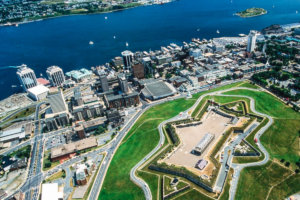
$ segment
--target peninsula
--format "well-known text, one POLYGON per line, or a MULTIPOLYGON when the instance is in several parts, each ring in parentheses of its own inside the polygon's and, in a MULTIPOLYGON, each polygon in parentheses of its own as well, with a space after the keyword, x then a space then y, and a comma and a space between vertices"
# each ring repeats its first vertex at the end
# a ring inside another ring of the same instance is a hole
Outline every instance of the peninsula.
POLYGON ((70 15, 81 14, 90 14, 103 13, 117 11, 135 7, 143 5, 162 4, 171 2, 169 0, 157 0, 153 1, 149 0, 143 1, 137 1, 129 0, 125 2, 118 1, 114 1, 110 0, 106 2, 99 1, 81 0, 75 0, 70 2, 61 0, 54 1, 50 0, 37 1, 29 0, 25 0, 21 3, 13 1, 4 2, 0 1, 0 25, 9 26, 13 25, 18 26, 18 24, 23 23, 50 18, 70 15))
POLYGON ((267 14, 267 11, 265 9, 261 8, 257 8, 253 7, 254 8, 249 8, 243 11, 237 12, 236 15, 237 15, 244 18, 250 17, 254 17, 262 15, 267 14))

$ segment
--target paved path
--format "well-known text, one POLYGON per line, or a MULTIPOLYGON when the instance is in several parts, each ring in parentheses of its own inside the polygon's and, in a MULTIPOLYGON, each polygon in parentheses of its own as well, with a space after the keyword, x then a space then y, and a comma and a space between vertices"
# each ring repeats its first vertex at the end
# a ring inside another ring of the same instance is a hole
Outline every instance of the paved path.
POLYGON ((158 128, 160 136, 160 140, 157 146, 138 163, 131 169, 130 176, 131 180, 136 184, 143 189, 146 199, 152 199, 151 191, 149 187, 145 181, 137 177, 136 176, 136 170, 141 166, 153 155, 158 151, 164 142, 165 138, 164 134, 162 129, 163 125, 171 121, 176 121, 180 119, 189 118, 186 114, 195 109, 197 105, 201 102, 201 100, 207 96, 214 95, 246 98, 250 99, 250 108, 255 114, 263 116, 268 118, 269 122, 256 133, 255 137, 258 141, 257 144, 260 150, 264 153, 265 157, 264 160, 257 162, 245 164, 231 164, 232 159, 228 159, 227 165, 228 163, 234 170, 234 175, 231 186, 230 191, 230 199, 234 199, 237 187, 238 180, 241 170, 246 167, 253 166, 257 166, 266 164, 269 159, 269 155, 265 148, 261 145, 260 140, 260 136, 272 125, 273 121, 272 117, 263 113, 256 111, 255 106, 255 101, 252 97, 241 95, 225 95, 221 94, 229 91, 241 89, 245 89, 253 91, 262 91, 259 89, 255 89, 240 87, 235 87, 233 88, 213 92, 205 94, 200 96, 192 107, 184 112, 172 118, 161 123, 158 128))

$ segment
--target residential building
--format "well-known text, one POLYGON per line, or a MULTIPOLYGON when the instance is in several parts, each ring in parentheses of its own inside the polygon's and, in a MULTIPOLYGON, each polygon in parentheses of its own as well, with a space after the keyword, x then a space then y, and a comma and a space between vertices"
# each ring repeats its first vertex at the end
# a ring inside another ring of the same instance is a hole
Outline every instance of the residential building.
POLYGON ((77 151, 79 151, 95 147, 98 145, 97 140, 96 138, 92 137, 84 139, 71 143, 62 145, 51 149, 51 159, 53 162, 61 160, 69 159, 71 157, 76 154, 77 151))
POLYGON ((60 86, 64 83, 65 79, 65 77, 63 71, 60 67, 56 66, 50 66, 52 67, 48 67, 46 72, 48 76, 48 80, 49 79, 52 86, 60 86))
POLYGON ((113 94, 104 96, 105 102, 108 108, 115 108, 119 109, 123 107, 129 107, 138 105, 140 102, 139 98, 139 94, 136 92, 131 92, 133 93, 123 94, 115 95, 113 94))
POLYGON ((109 91, 109 87, 108 80, 106 75, 100 75, 100 80, 102 91, 105 92, 109 91))
POLYGON ((255 51, 256 45, 257 32, 253 30, 251 30, 248 36, 247 48, 247 52, 249 52, 250 53, 255 51))
POLYGON ((66 127, 70 122, 69 114, 65 112, 60 112, 62 113, 54 113, 46 114, 44 122, 48 131, 56 130, 61 127, 66 127))
POLYGON ((129 89, 127 80, 125 76, 125 74, 120 74, 118 75, 119 85, 120 87, 122 92, 126 94, 127 93, 129 92, 129 89))
POLYGON ((143 64, 139 62, 137 62, 133 64, 132 68, 133 76, 139 79, 143 79, 145 76, 145 69, 143 64))
POLYGON ((18 78, 24 90, 26 91, 30 88, 37 86, 37 80, 35 74, 33 70, 27 67, 28 66, 23 64, 19 69, 18 67, 17 74, 18 78))

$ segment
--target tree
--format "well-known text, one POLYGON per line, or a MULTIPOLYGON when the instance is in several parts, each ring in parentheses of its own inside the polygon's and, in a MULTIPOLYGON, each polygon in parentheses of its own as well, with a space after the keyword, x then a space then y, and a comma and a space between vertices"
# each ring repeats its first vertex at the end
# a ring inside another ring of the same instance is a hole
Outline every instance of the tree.
POLYGON ((105 132, 106 129, 102 126, 99 126, 97 130, 95 131, 95 135, 98 135, 105 132))
POLYGON ((166 79, 169 79, 173 76, 169 73, 166 74, 166 79))
POLYGON ((51 162, 49 161, 45 161, 45 168, 50 168, 51 166, 51 162))

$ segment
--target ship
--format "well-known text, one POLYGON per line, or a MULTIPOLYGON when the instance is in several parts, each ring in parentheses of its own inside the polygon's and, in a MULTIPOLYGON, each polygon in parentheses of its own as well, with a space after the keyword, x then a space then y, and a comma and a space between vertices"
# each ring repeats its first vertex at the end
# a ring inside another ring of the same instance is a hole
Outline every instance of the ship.
POLYGON ((220 34, 220 31, 218 30, 215 32, 218 34, 220 34))
POLYGON ((95 42, 91 41, 90 40, 89 45, 93 45, 94 43, 95 42))

